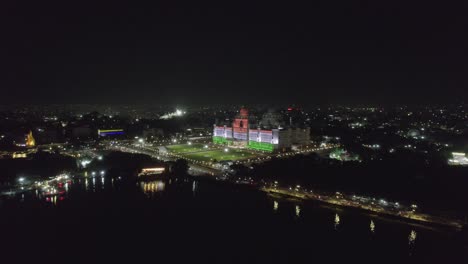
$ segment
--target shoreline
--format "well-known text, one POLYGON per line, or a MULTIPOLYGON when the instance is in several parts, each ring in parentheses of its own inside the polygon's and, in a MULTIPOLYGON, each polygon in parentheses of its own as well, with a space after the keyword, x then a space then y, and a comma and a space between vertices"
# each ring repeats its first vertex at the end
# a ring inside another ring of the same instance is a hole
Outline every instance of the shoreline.
POLYGON ((329 205, 338 206, 338 207, 354 209, 364 212, 375 214, 383 217, 395 219, 402 220, 412 223, 424 224, 442 227, 447 227, 461 231, 465 225, 461 221, 445 218, 432 216, 427 214, 416 213, 402 212, 393 212, 387 211, 377 210, 369 206, 362 206, 346 204, 337 202, 330 199, 324 199, 326 198, 319 199, 312 195, 299 193, 281 189, 277 188, 259 187, 258 189, 263 192, 267 194, 272 194, 298 199, 305 201, 314 201, 329 205))

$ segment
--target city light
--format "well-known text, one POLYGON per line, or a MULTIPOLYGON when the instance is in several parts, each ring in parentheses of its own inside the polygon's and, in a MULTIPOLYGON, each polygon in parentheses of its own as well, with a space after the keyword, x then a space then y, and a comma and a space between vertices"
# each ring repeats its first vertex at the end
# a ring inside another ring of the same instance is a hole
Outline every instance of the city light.
POLYGON ((82 167, 84 168, 90 163, 92 162, 89 160, 82 160, 81 163, 82 167))
POLYGON ((166 119, 164 120, 170 119, 175 117, 179 117, 184 115, 186 112, 179 109, 176 109, 176 111, 171 113, 168 113, 160 117, 160 119, 166 119))

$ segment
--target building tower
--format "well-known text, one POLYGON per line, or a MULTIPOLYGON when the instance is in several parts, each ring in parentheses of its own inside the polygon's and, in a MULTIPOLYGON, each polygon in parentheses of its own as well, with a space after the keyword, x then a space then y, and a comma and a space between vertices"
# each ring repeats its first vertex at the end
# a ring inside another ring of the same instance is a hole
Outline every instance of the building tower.
POLYGON ((32 131, 28 131, 30 132, 26 135, 26 144, 24 144, 28 147, 34 147, 35 145, 35 140, 32 134, 32 131))
POLYGON ((244 108, 241 108, 240 111, 239 115, 234 119, 233 124, 233 138, 240 141, 248 141, 248 133, 249 125, 248 114, 248 110, 244 108))

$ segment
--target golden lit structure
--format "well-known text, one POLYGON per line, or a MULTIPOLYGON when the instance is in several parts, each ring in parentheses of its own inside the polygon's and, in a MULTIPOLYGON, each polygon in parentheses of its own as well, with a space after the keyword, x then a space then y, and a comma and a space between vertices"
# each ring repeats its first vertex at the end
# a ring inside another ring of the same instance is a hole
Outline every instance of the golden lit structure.
POLYGON ((30 130, 26 137, 26 146, 29 147, 34 147, 35 145, 35 140, 32 134, 32 130, 31 132, 30 130))
POLYGON ((143 168, 141 172, 137 175, 140 176, 149 175, 160 174, 164 172, 165 170, 165 168, 163 167, 155 167, 153 168, 143 168))
POLYGON ((12 154, 12 158, 14 159, 21 158, 26 158, 27 156, 27 154, 25 153, 21 153, 15 152, 12 154))

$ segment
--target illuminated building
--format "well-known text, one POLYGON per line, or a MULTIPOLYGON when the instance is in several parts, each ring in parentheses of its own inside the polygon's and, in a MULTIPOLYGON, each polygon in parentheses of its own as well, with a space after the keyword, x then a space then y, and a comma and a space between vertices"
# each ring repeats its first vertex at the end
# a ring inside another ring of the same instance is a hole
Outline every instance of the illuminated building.
POLYGON ((453 158, 448 160, 449 165, 455 165, 468 166, 468 158, 466 157, 466 153, 457 152, 453 152, 452 154, 453 158))
POLYGON ((17 138, 18 139, 14 141, 14 144, 19 147, 34 147, 36 144, 35 139, 32 134, 32 130, 31 132, 30 129, 28 133, 18 133, 22 136, 18 136, 17 138))
MULTIPOLYGON (((227 145, 235 147, 245 147, 256 150, 272 152, 276 150, 290 149, 293 144, 305 145, 310 142, 310 128, 301 129, 299 128, 290 128, 284 129, 278 126, 278 127, 270 129, 252 128, 249 122, 248 109, 241 108, 239 115, 234 120, 231 127, 214 125, 213 136, 213 143, 227 145)), ((268 121, 269 124, 277 124, 279 123, 272 120, 273 114, 269 112, 268 116, 269 120, 268 121)))
POLYGON ((15 152, 12 154, 12 158, 14 159, 21 158, 26 158, 27 156, 27 154, 23 152, 15 152))
POLYGON ((104 130, 98 129, 98 135, 101 136, 105 136, 118 135, 122 135, 124 134, 124 130, 122 129, 106 129, 104 130))
POLYGON ((35 140, 32 134, 32 130, 31 132, 30 130, 26 137, 26 146, 29 147, 34 147, 35 145, 35 140))
POLYGON ((232 127, 233 125, 233 138, 238 139, 244 141, 246 141, 248 137, 249 122, 248 121, 248 110, 242 108, 239 115, 235 118, 232 127))
POLYGON ((154 167, 152 168, 143 168, 141 172, 137 175, 140 177, 140 176, 149 175, 162 174, 165 170, 165 168, 163 167, 154 167))

